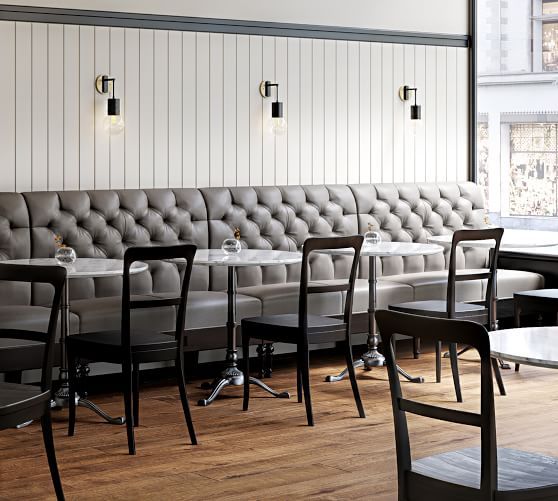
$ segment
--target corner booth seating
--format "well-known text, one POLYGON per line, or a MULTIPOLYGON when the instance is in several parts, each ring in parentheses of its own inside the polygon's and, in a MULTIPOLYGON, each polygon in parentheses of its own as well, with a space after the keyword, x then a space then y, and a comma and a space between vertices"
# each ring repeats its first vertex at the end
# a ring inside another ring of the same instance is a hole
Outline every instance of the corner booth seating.
MULTIPOLYGON (((60 234, 65 244, 74 248, 78 257, 121 258, 128 246, 191 243, 201 248, 220 248, 223 239, 232 236, 235 227, 240 227, 242 246, 250 248, 298 251, 307 237, 364 234, 370 223, 380 231, 384 240, 426 242, 429 235, 448 234, 461 228, 483 228, 484 204, 481 189, 471 182, 440 184, 381 184, 260 187, 103 190, 17 193, 0 193, 0 259, 51 257, 55 251, 54 234, 60 234)), ((193 271, 187 311, 187 350, 196 351, 226 347, 226 269, 196 266, 193 271)), ((417 300, 445 298, 447 256, 439 255, 383 258, 378 268, 378 308, 385 308, 390 304, 417 300)), ((300 265, 279 265, 238 270, 238 318, 295 312, 298 304, 300 265)), ((71 333, 114 329, 120 326, 121 277, 74 279, 70 282, 71 312, 71 333)), ((0 288, 0 325, 33 328, 48 321, 49 310, 42 306, 49 303, 46 290, 39 285, 3 284, 0 288)), ((162 295, 179 290, 181 270, 175 263, 152 263, 149 270, 133 277, 133 293, 137 295, 162 295)), ((316 255, 311 262, 311 280, 319 282, 347 278, 351 259, 341 256, 316 255)), ((500 270, 498 274, 498 297, 511 297, 515 291, 544 287, 542 276, 529 272, 500 270)), ((355 317, 354 332, 365 332, 368 303, 368 259, 362 259, 355 291, 353 312, 363 313, 355 317)), ((319 295, 309 302, 309 313, 337 315, 343 313, 341 292, 319 295)), ((174 315, 162 308, 155 314, 139 310, 133 320, 135 324, 172 331, 174 315)), ((487 250, 470 248, 460 251, 458 267, 472 269, 485 267, 487 250)), ((457 300, 481 300, 487 283, 480 280, 458 284, 457 300)), ((0 363, 4 347, 0 344, 0 363)))

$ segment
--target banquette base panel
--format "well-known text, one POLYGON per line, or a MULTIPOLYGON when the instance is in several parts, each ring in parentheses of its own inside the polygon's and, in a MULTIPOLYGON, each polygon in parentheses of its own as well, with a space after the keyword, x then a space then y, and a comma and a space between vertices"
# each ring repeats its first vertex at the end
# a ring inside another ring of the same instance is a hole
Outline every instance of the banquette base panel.
MULTIPOLYGON (((239 227, 242 246, 247 248, 298 251, 307 237, 346 235, 367 232, 369 225, 379 231, 384 241, 426 242, 430 235, 449 234, 458 229, 483 227, 485 209, 481 189, 473 183, 328 185, 247 187, 105 190, 15 193, 0 193, 0 260, 51 257, 55 251, 55 235, 60 235, 65 245, 73 247, 79 257, 120 259, 129 246, 192 243, 200 248, 216 248, 239 227)), ((429 256, 379 258, 378 263, 378 308, 401 302, 445 297, 447 256, 441 253, 429 256)), ((193 273, 187 313, 187 349, 192 351, 222 348, 226 345, 225 325, 227 306, 225 269, 196 266, 193 273)), ((238 293, 236 318, 297 311, 300 264, 237 269, 238 293)), ((71 333, 119 328, 122 277, 73 279, 70 284, 71 312, 71 333)), ((41 285, 3 284, 0 288, 0 322, 3 327, 36 327, 45 323, 50 291, 41 285)), ((140 295, 162 295, 179 290, 181 267, 178 263, 150 263, 149 270, 133 277, 133 293, 140 295)), ((545 280, 538 272, 501 270, 498 274, 498 297, 512 296, 514 291, 542 288, 545 280)), ((348 275, 350 258, 346 256, 315 255, 311 261, 311 279, 322 282, 343 278, 348 275)), ((340 292, 313 298, 308 306, 311 313, 336 315, 342 312, 343 298, 340 292)), ((354 298, 354 311, 365 316, 368 304, 368 259, 362 259, 354 298)), ((459 267, 463 269, 483 269, 487 259, 487 249, 459 249, 459 267)), ((132 320, 137 325, 172 330, 174 311, 162 309, 157 315, 138 316, 132 320)), ((480 281, 464 283, 457 291, 458 300, 480 300, 487 284, 480 281)), ((367 322, 356 321, 364 330, 367 322)))

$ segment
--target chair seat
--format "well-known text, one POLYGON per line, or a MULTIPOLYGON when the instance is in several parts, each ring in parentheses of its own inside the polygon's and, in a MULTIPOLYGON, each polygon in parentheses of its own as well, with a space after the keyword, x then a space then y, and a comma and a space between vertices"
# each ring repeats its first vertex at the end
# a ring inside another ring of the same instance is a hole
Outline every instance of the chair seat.
POLYGON ((0 416, 13 413, 15 407, 20 409, 37 405, 50 399, 50 392, 42 392, 40 387, 36 386, 13 383, 0 383, 0 416))
MULTIPOLYGON (((557 497, 545 497, 545 499, 558 499, 558 459, 544 455, 506 448, 498 448, 498 491, 510 491, 531 489, 554 488, 549 494, 557 497)), ((481 451, 479 447, 443 453, 413 461, 412 466, 412 472, 432 478, 470 488, 478 489, 480 485, 481 461, 481 451)), ((544 499, 533 496, 529 499, 544 499)))
MULTIPOLYGON (((74 350, 79 350, 80 353, 87 353, 87 350, 110 349, 116 354, 120 353, 121 343, 121 332, 118 330, 106 331, 78 334, 70 336, 67 341, 69 346, 74 350)), ((176 342, 174 336, 167 334, 150 331, 132 331, 131 336, 131 348, 132 352, 172 349, 176 347, 176 342)))
MULTIPOLYGON (((419 315, 443 318, 447 318, 447 304, 445 300, 431 300, 427 301, 417 301, 397 304, 388 306, 390 310, 419 315)), ((476 316, 484 314, 488 314, 488 310, 482 305, 478 305, 470 303, 455 303, 455 313, 456 317, 463 318, 471 316, 476 316)))

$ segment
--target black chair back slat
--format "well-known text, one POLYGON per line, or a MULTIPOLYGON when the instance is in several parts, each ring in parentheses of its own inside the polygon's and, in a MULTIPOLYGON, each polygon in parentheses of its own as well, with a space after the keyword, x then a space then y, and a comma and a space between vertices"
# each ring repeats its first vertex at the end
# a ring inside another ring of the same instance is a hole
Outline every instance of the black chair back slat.
POLYGON ((341 292, 349 290, 351 284, 341 284, 337 285, 330 285, 308 286, 307 293, 310 294, 316 294, 332 292, 341 292))
POLYGON ((483 498, 490 499, 490 495, 497 489, 497 455, 494 400, 489 336, 485 327, 475 322, 428 317, 385 310, 378 310, 375 317, 382 336, 383 345, 387 348, 384 352, 389 378, 394 418, 399 490, 403 500, 406 487, 405 477, 412 467, 409 435, 406 414, 407 410, 414 413, 459 424, 480 426, 481 436, 481 479, 480 492, 483 498), (480 357, 481 373, 481 409, 480 414, 458 412, 442 407, 438 407, 439 411, 433 412, 432 407, 437 407, 403 399, 394 354, 393 345, 396 334, 402 334, 413 338, 420 337, 432 343, 439 341, 469 345, 478 351, 480 357))
POLYGON ((176 297, 168 298, 164 298, 156 299, 139 301, 135 300, 131 300, 129 304, 131 310, 132 309, 151 308, 171 306, 179 306, 181 301, 181 297, 176 297))

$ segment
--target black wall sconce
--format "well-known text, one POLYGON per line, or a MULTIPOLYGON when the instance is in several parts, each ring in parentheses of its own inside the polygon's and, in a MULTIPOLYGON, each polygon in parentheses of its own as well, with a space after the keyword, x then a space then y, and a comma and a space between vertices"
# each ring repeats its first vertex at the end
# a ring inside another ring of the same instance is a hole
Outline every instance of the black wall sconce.
POLYGON ((274 134, 279 135, 283 134, 286 131, 287 125, 283 112, 283 103, 279 101, 279 84, 268 81, 262 81, 260 84, 260 93, 263 98, 267 98, 271 97, 271 88, 276 87, 276 100, 272 102, 271 115, 271 129, 274 134))
POLYGON ((111 134, 118 134, 124 130, 124 121, 121 113, 120 104, 120 99, 115 97, 115 78, 104 75, 99 75, 96 79, 95 84, 96 90, 101 94, 108 94, 110 91, 110 95, 107 101, 107 113, 104 122, 104 128, 111 134))
POLYGON ((417 88, 413 88, 406 85, 399 88, 399 96, 402 101, 406 101, 410 99, 411 92, 415 93, 414 94, 414 103, 410 107, 410 116, 411 120, 416 121, 421 121, 421 106, 417 104, 417 88))

